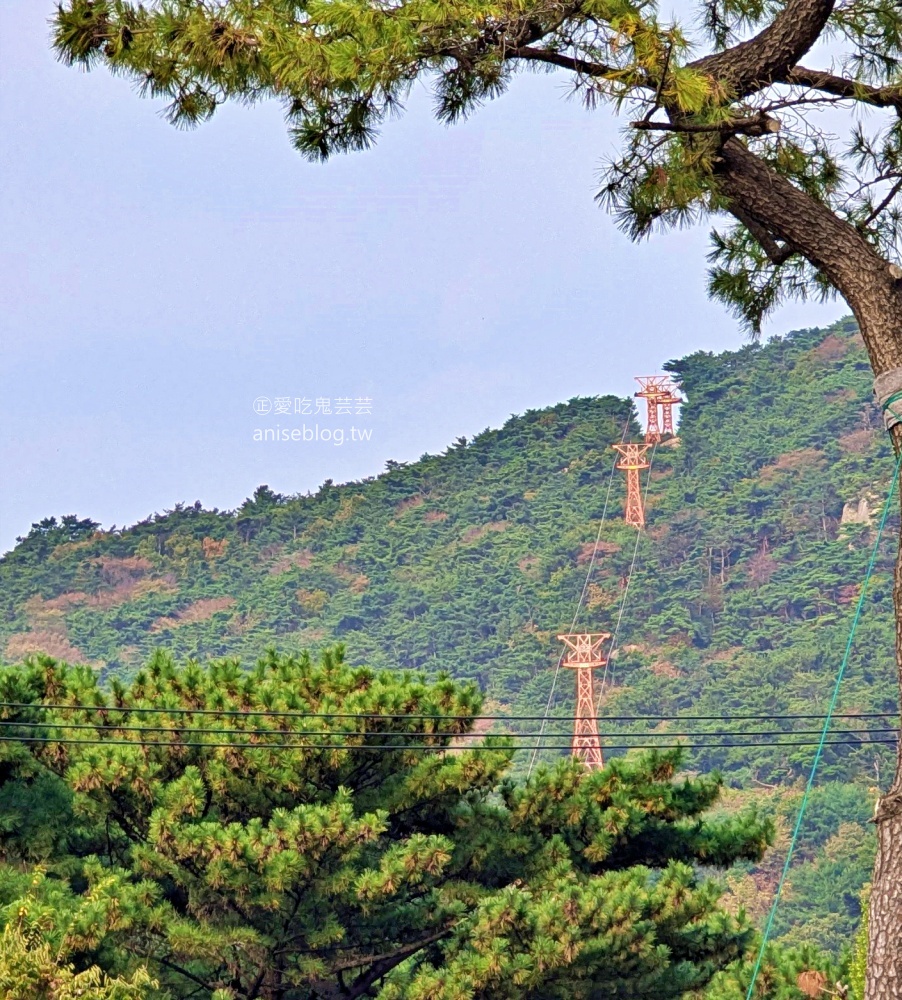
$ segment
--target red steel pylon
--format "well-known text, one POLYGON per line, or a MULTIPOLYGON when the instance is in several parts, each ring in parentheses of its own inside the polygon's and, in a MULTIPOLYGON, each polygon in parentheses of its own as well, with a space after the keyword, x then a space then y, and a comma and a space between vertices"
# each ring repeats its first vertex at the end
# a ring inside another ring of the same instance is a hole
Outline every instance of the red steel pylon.
POLYGON ((606 659, 602 651, 603 643, 611 637, 609 633, 575 633, 556 636, 566 647, 562 662, 564 666, 575 670, 577 691, 575 719, 571 753, 575 757, 581 759, 587 768, 596 769, 604 766, 601 742, 598 730, 597 710, 594 694, 594 669, 605 665, 606 659))
POLYGON ((640 386, 640 391, 635 393, 636 398, 645 398, 647 415, 646 422, 645 441, 651 444, 661 442, 661 431, 658 418, 658 408, 661 397, 667 395, 666 385, 669 381, 669 377, 662 375, 635 377, 640 386))
POLYGON ((617 462, 617 468, 626 472, 627 494, 625 509, 625 523, 640 528, 644 526, 645 520, 644 508, 640 480, 640 471, 651 467, 646 455, 651 445, 647 443, 643 444, 629 442, 612 446, 623 456, 617 462))
POLYGON ((667 387, 667 393, 659 400, 662 410, 662 422, 661 429, 663 435, 674 436, 673 411, 673 406, 683 402, 675 385, 671 382, 667 387))
POLYGON ((674 394, 669 392, 666 396, 661 397, 659 401, 661 406, 662 414, 662 418, 661 429, 662 435, 668 435, 673 436, 674 432, 672 407, 676 403, 680 402, 680 398, 674 394))
POLYGON ((646 400, 647 414, 645 440, 649 444, 659 443, 664 435, 674 435, 672 406, 682 401, 671 378, 666 375, 636 377, 636 381, 640 383, 640 390, 635 396, 646 400), (659 406, 661 410, 661 420, 659 421, 659 406))

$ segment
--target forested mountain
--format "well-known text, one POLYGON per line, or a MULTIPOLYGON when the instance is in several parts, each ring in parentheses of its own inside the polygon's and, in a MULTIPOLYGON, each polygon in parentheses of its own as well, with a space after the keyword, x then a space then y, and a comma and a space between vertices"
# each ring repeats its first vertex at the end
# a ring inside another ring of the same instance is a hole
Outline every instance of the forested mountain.
MULTIPOLYGON (((665 365, 684 390, 679 436, 656 448, 647 485, 648 528, 640 534, 623 524, 624 477, 612 473, 612 442, 641 434, 631 399, 581 398, 512 418, 504 425, 409 464, 391 462, 378 478, 340 485, 328 481, 313 495, 281 496, 263 485, 233 513, 182 505, 126 529, 109 531, 73 516, 41 521, 0 563, 0 652, 11 663, 37 651, 95 666, 103 680, 131 673, 160 645, 180 658, 229 655, 251 662, 270 644, 286 652, 344 642, 349 662, 477 679, 500 714, 544 714, 555 675, 559 632, 569 629, 591 564, 578 626, 618 633, 602 706, 606 732, 737 733, 784 728, 805 742, 820 723, 779 716, 823 713, 843 651, 892 469, 880 416, 872 402, 868 362, 851 320, 828 330, 806 330, 723 354, 697 353, 665 365), (671 717, 673 722, 614 720, 617 715, 671 717), (751 714, 773 722, 737 720, 751 714)), ((862 733, 853 744, 828 746, 803 846, 780 920, 780 931, 837 950, 850 939, 871 857, 873 789, 891 761, 891 748, 862 733)), ((725 771, 738 804, 752 794, 787 825, 798 802, 798 784, 814 754, 813 746, 722 746, 760 739, 708 737, 716 746, 686 751, 691 769, 725 771)), ((890 609, 892 561, 897 516, 885 536, 840 704, 841 713, 893 713, 896 707, 890 609)), ((759 913, 766 905, 779 863, 778 850, 769 864, 730 876, 736 903, 759 913)), ((552 714, 572 713, 572 680, 562 673, 555 683, 552 714)), ((896 724, 888 719, 856 723, 871 730, 896 724)))

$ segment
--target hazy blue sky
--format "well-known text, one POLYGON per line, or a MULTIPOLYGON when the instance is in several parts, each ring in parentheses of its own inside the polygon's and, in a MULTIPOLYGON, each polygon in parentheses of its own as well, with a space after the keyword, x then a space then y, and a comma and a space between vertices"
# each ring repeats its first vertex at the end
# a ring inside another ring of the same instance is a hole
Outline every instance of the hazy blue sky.
MULTIPOLYGON (((285 493, 314 489, 326 478, 344 480, 380 472, 387 459, 411 460, 522 411, 584 394, 632 392, 632 375, 654 372, 664 360, 698 349, 723 350, 743 342, 735 322, 704 296, 706 232, 682 232, 633 246, 593 202, 598 167, 617 142, 619 125, 606 113, 589 114, 567 97, 562 76, 523 76, 508 94, 465 123, 449 129, 432 121, 427 91, 417 91, 404 118, 388 124, 377 149, 311 166, 290 148, 277 105, 227 109, 196 132, 176 132, 160 117, 160 104, 137 99, 128 83, 99 71, 87 74, 57 65, 48 47, 50 2, 5 0, 0 10, 0 127, 2 131, 2 489, 0 496, 0 551, 44 515, 72 513, 122 525, 182 501, 233 508, 262 481, 285 493), (261 397, 371 397, 371 417, 256 417, 251 402, 261 397), (370 443, 254 443, 253 430, 280 425, 360 426, 373 430, 370 443)), ((834 304, 787 307, 771 323, 770 333, 828 322, 848 310, 834 304)))

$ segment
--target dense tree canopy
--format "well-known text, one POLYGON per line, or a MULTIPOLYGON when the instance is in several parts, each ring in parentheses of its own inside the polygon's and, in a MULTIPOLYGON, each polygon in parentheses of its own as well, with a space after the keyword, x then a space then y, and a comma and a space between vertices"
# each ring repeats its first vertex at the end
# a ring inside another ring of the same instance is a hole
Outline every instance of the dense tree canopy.
MULTIPOLYGON (((396 463, 371 481, 325 485, 313 495, 282 496, 261 489, 234 513, 183 505, 126 529, 49 533, 41 523, 0 565, 0 647, 10 663, 39 648, 95 666, 101 687, 129 680, 160 643, 181 659, 235 656, 249 663, 273 635, 287 653, 346 640, 349 663, 387 669, 448 670, 455 679, 479 682, 493 714, 540 715, 548 703, 561 628, 570 625, 605 505, 613 454, 606 445, 622 435, 630 413, 627 399, 576 399, 525 414, 412 464, 396 463)), ((718 355, 699 352, 669 364, 689 398, 681 413, 680 439, 656 450, 648 493, 648 523, 630 576, 635 534, 622 524, 623 482, 615 478, 579 626, 607 630, 622 621, 601 714, 603 733, 632 732, 635 740, 606 737, 605 744, 674 742, 673 732, 786 731, 780 739, 805 741, 812 720, 777 721, 782 714, 821 712, 847 633, 872 537, 872 516, 888 485, 888 445, 879 432, 862 342, 850 320, 826 330, 810 330, 718 355), (620 715, 672 717, 668 726, 610 718, 620 715), (752 713, 765 721, 729 720, 752 713)), ((873 741, 892 721, 839 721, 836 728, 862 730, 845 746, 831 734, 776 930, 780 938, 841 952, 861 914, 857 895, 874 853, 874 785, 891 769, 891 747, 873 741), (847 861, 840 893, 829 878, 838 849, 847 861), (848 822, 858 825, 860 838, 837 837, 848 822)), ((792 786, 810 767, 813 746, 770 746, 774 739, 698 737, 685 758, 691 770, 719 770, 731 787, 731 809, 752 796, 782 828, 792 825, 799 800, 792 786)), ((893 713, 891 594, 892 541, 885 538, 839 708, 844 713, 893 713)), ((773 893, 780 855, 730 874, 729 893, 760 919, 773 893)), ((564 753, 575 687, 565 675, 556 684, 542 760, 564 753)), ((525 774, 527 754, 518 752, 510 773, 525 774)), ((511 721, 502 726, 534 732, 536 723, 511 721)))
MULTIPOLYGON (((707 815, 720 794, 717 778, 677 778, 677 754, 654 754, 588 773, 570 759, 520 785, 505 779, 511 752, 492 743, 454 748, 453 741, 468 732, 481 703, 474 688, 345 666, 339 648, 318 661, 269 654, 248 672, 230 661, 177 667, 161 653, 129 684, 103 694, 89 670, 64 668, 45 658, 0 674, 0 695, 7 704, 5 733, 36 741, 4 743, 0 775, 5 822, 0 841, 0 913, 6 941, 19 946, 23 912, 53 914, 75 974, 84 969, 98 1000, 157 995, 145 969, 175 998, 287 1000, 373 996, 388 1000, 456 1000, 477 995, 487 998, 673 997, 705 985, 717 971, 743 956, 750 931, 717 908, 717 885, 700 880, 695 868, 760 857, 770 826, 748 814, 707 815), (43 874, 23 885, 23 873, 37 864, 43 874)), ((42 953, 36 952, 19 973, 41 977, 42 953)), ((47 1000, 70 1000, 59 990, 47 1000)))
POLYGON ((131 923, 129 891, 114 877, 98 877, 86 892, 76 896, 60 881, 48 880, 39 869, 21 873, 12 867, 0 866, 0 900, 7 905, 0 907, 0 995, 6 1000, 152 1000, 163 996, 142 965, 127 977, 108 975, 92 958, 91 954, 109 932, 120 931, 131 923))
MULTIPOLYGON (((165 0, 142 4, 121 0, 66 0, 55 18, 55 49, 67 63, 101 64, 136 81, 145 94, 167 98, 172 122, 189 126, 210 117, 224 101, 281 100, 300 152, 316 158, 369 145, 387 115, 400 107, 415 80, 434 84, 438 117, 453 122, 504 91, 518 68, 564 70, 590 106, 605 102, 629 112, 630 125, 621 155, 610 164, 599 195, 631 237, 641 238, 658 226, 682 225, 712 216, 731 216, 731 228, 713 232, 709 289, 758 332, 763 317, 787 296, 842 294, 857 318, 874 374, 883 378, 882 404, 902 389, 902 12, 898 0, 699 0, 691 29, 662 18, 654 0, 319 0, 165 0), (816 114, 826 108, 833 113, 827 126, 816 114)), ((902 905, 902 755, 893 785, 875 813, 880 844, 871 902, 872 953, 868 997, 890 998, 902 991, 902 929, 896 917, 902 905)), ((902 681, 902 587, 896 587, 896 648, 902 681)), ((902 448, 902 423, 893 430, 896 448, 902 448)))

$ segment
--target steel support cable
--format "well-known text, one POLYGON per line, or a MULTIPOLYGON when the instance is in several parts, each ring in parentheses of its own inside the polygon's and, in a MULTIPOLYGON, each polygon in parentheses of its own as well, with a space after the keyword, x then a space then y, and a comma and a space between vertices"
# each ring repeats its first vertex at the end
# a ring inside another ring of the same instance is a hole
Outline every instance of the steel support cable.
MULTIPOLYGON (((596 559, 602 532, 606 519, 616 470, 617 460, 615 455, 612 465, 607 488, 603 510, 586 575, 569 630, 571 634, 575 628, 586 595, 596 559)), ((541 727, 543 733, 552 708, 556 686, 566 651, 562 649, 556 665, 541 727)), ((530 777, 535 765, 542 739, 540 734, 539 742, 532 753, 527 771, 527 778, 530 777)), ((630 415, 625 422, 621 438, 621 444, 625 440, 628 433, 632 415, 630 415)))
MULTIPOLYGON (((280 737, 332 739, 367 738, 411 738, 430 740, 437 737, 454 738, 472 738, 474 734, 452 730, 417 731, 367 730, 313 730, 241 728, 211 728, 197 725, 141 726, 112 723, 75 723, 58 720, 44 722, 0 720, 0 731, 21 729, 30 730, 90 731, 97 733, 126 733, 229 735, 244 737, 280 737)), ((601 737, 612 739, 667 739, 700 738, 711 739, 761 737, 813 736, 820 735, 821 729, 781 729, 777 730, 702 730, 650 732, 600 731, 601 737)), ((572 731, 546 731, 486 732, 486 736, 495 736, 507 739, 548 738, 570 738, 572 731)), ((839 735, 880 735, 898 732, 898 727, 835 729, 839 735)))
MULTIPOLYGON (((492 721, 542 721, 543 715, 446 715, 438 712, 429 714, 403 713, 327 713, 247 708, 242 710, 201 708, 133 706, 117 706, 77 703, 68 704, 60 703, 11 702, 0 701, 0 710, 68 711, 90 713, 189 715, 252 718, 355 719, 365 719, 381 721, 404 720, 467 721, 485 720, 492 721)), ((824 713, 760 714, 737 713, 728 716, 721 713, 714 715, 637 715, 615 714, 606 717, 604 721, 649 721, 658 722, 681 721, 715 721, 740 720, 746 721, 809 720, 824 720, 824 713)), ((899 711, 866 713, 833 713, 833 718, 864 719, 899 718, 899 711)), ((559 716, 557 721, 574 721, 576 716, 559 716)))
MULTIPOLYGON (((605 662, 600 688, 596 704, 596 717, 600 710, 609 674, 610 666, 615 652, 619 634, 638 554, 638 550, 642 534, 642 527, 637 527, 635 544, 627 580, 622 597, 609 652, 605 662)), ((645 509, 651 480, 651 472, 657 448, 657 442, 655 442, 649 461, 648 474, 643 495, 643 509, 645 509)))
MULTIPOLYGON (((529 750, 535 747, 493 746, 482 744, 471 746, 429 745, 422 743, 375 744, 357 743, 284 743, 236 741, 219 742, 199 741, 122 739, 91 739, 26 736, 0 736, 0 743, 18 743, 26 745, 91 746, 159 747, 172 749, 191 748, 282 751, 286 750, 376 751, 481 752, 497 752, 507 750, 529 750)), ((695 749, 708 750, 725 750, 751 747, 761 749, 792 747, 855 746, 860 748, 881 745, 897 745, 897 736, 872 740, 780 741, 765 743, 748 742, 732 743, 609 744, 606 749, 625 750, 654 750, 658 751, 695 749)), ((537 745, 538 749, 570 750, 571 742, 561 744, 537 745)))
POLYGON ((828 743, 827 738, 843 680, 847 669, 871 578, 877 561, 881 539, 886 525, 902 467, 902 449, 896 457, 894 471, 873 546, 842 659, 837 672, 829 705, 791 837, 771 908, 767 919, 745 999, 752 1000, 753 992, 763 961, 767 944, 773 929, 776 914, 789 871, 824 748, 828 743))

